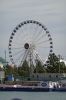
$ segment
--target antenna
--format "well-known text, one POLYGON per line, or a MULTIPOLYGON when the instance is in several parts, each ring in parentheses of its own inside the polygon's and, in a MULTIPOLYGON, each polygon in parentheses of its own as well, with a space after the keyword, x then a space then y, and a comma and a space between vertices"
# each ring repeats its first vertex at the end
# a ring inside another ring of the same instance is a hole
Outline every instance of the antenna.
POLYGON ((6 62, 6 49, 5 51, 5 64, 6 62))

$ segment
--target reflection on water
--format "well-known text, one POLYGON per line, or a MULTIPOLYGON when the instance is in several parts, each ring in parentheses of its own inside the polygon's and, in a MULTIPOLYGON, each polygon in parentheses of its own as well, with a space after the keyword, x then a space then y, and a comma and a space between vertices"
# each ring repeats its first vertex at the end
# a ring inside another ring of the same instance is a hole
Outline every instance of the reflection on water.
POLYGON ((0 100, 66 100, 66 92, 0 92, 0 100))
POLYGON ((18 98, 14 98, 11 100, 23 100, 19 98, 18 98))

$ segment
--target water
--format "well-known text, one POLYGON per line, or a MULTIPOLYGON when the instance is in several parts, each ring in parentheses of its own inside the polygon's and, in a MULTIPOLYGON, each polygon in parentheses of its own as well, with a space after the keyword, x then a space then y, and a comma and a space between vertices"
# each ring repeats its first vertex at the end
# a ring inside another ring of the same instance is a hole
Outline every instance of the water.
POLYGON ((66 100, 66 92, 0 92, 0 100, 66 100))

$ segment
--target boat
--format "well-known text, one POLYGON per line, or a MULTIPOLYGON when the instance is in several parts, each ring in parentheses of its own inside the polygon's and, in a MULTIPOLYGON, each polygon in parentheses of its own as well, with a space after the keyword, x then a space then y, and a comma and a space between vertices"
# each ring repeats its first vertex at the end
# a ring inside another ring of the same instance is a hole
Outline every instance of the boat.
POLYGON ((37 92, 46 91, 44 92, 49 91, 49 89, 48 82, 36 82, 30 81, 32 82, 26 81, 28 82, 22 82, 24 83, 20 85, 18 84, 11 85, 1 84, 0 87, 0 91, 26 91, 31 92, 32 91, 37 92))
POLYGON ((31 92, 57 92, 55 91, 60 92, 66 92, 66 84, 57 82, 43 82, 45 81, 34 82, 30 81, 32 82, 25 82, 21 85, 20 84, 8 85, 4 84, 0 84, 0 91, 18 91, 31 92), (25 84, 27 83, 27 85, 25 84), (29 83, 29 84, 28 85, 28 83, 29 83))

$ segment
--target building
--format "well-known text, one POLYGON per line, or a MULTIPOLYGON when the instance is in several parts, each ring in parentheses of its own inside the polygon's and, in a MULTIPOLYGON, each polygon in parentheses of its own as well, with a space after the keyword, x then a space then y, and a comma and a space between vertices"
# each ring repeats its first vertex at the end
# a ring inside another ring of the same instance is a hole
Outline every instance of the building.
POLYGON ((31 76, 31 80, 42 81, 59 81, 62 77, 63 79, 66 78, 66 74, 62 73, 39 73, 41 74, 37 73, 33 73, 31 76))

